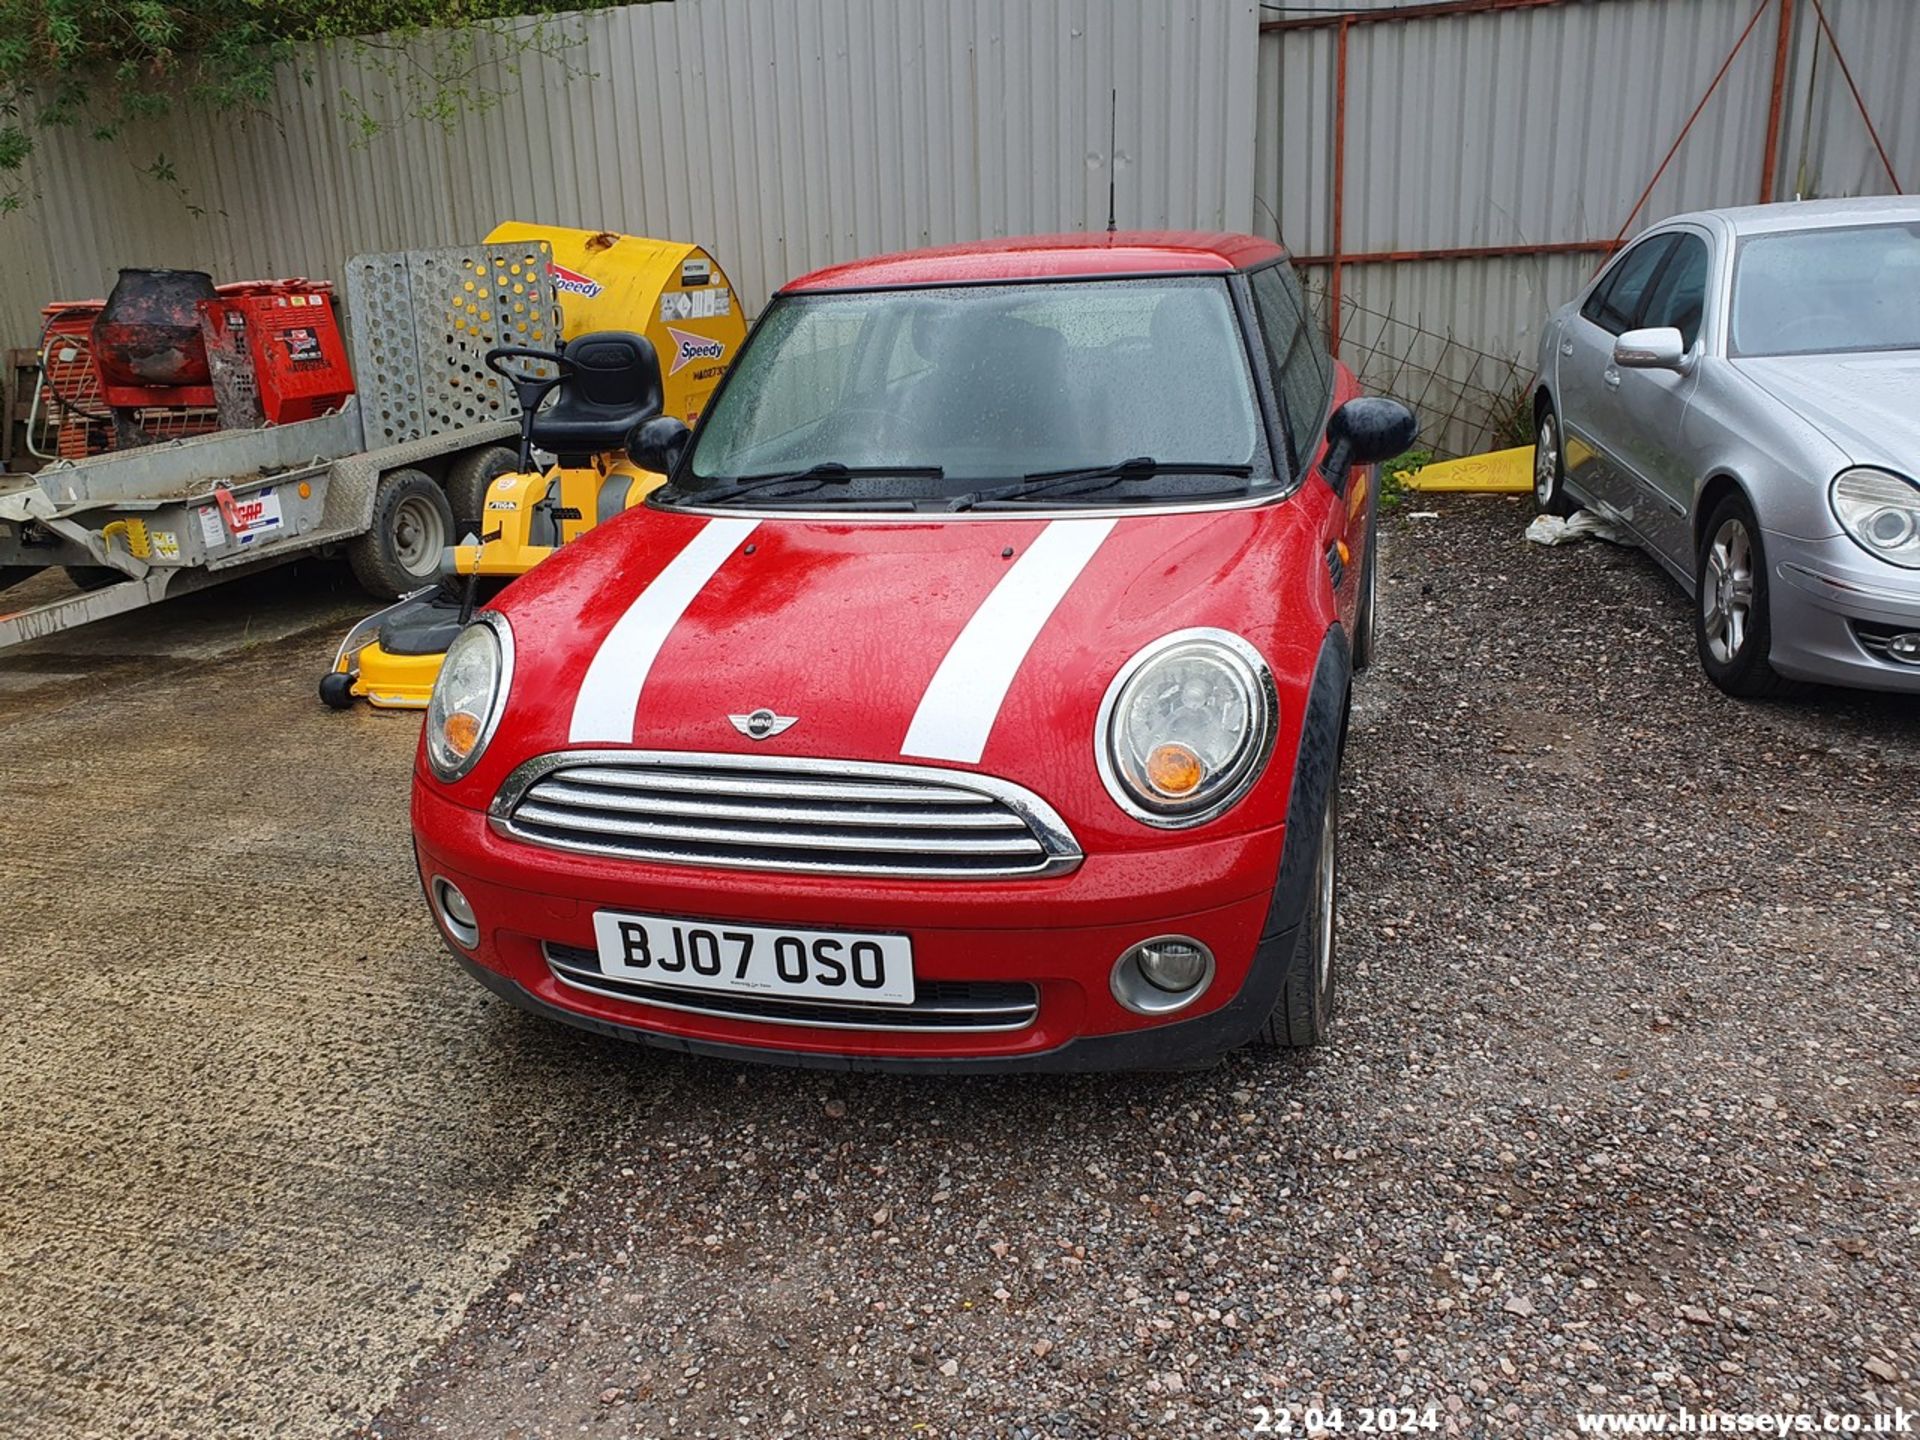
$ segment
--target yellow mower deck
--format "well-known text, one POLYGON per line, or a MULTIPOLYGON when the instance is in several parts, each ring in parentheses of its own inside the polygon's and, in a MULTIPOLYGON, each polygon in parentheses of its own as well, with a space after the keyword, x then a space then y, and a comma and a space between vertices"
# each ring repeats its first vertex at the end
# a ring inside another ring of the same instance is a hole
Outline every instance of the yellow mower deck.
POLYGON ((444 652, 415 656, 389 654, 375 642, 359 652, 351 692, 355 699, 363 699, 377 708, 408 709, 425 709, 444 657, 444 652))

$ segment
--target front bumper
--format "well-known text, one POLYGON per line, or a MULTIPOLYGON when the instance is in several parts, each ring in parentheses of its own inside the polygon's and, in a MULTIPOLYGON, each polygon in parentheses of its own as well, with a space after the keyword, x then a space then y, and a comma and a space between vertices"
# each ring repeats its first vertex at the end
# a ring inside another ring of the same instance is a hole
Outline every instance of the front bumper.
POLYGON ((474 977, 517 1005, 590 1030, 690 1053, 838 1068, 987 1071, 1181 1068, 1205 1063, 1250 1038, 1271 1011, 1293 951, 1298 902, 1275 902, 1283 828, 1134 854, 1090 856, 1073 874, 1025 881, 926 882, 683 868, 569 854, 503 837, 489 828, 485 815, 451 803, 427 782, 415 785, 412 817, 422 881, 445 877, 468 896, 480 925, 478 944, 448 946, 474 977), (1031 1024, 998 1031, 830 1028, 706 1013, 589 991, 561 979, 544 948, 593 949, 593 913, 601 908, 767 925, 905 933, 912 939, 917 982, 1021 982, 1033 985, 1039 1002, 1031 1024), (1158 1020, 1122 1008, 1107 988, 1114 961, 1132 943, 1166 933, 1190 934, 1213 949, 1217 971, 1208 989, 1185 1010, 1158 1020))
POLYGON ((1920 572, 1902 570, 1868 556, 1843 535, 1812 542, 1767 531, 1764 541, 1771 568, 1771 664, 1783 675, 1807 681, 1903 693, 1920 693, 1920 664, 1904 663, 1872 645, 1876 635, 1920 632, 1920 572))

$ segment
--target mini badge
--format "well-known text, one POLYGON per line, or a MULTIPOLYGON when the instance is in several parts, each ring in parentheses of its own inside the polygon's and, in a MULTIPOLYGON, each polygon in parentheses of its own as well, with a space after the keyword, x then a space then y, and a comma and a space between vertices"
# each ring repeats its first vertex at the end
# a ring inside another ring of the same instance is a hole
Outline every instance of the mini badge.
POLYGON ((767 708, 763 707, 746 714, 729 714, 728 719, 737 730, 751 740, 762 741, 783 733, 796 723, 798 717, 782 716, 767 708))

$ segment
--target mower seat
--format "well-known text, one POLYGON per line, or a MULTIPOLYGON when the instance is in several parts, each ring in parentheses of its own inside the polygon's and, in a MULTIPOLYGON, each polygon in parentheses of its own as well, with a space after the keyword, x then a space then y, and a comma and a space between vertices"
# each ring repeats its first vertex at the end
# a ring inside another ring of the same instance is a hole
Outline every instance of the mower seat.
POLYGON ((623 450, 634 426, 661 413, 664 403, 659 361, 651 342, 637 333, 601 330, 574 338, 562 352, 572 366, 572 375, 554 391, 553 400, 534 415, 529 432, 535 445, 556 455, 563 467, 575 468, 597 453, 623 450))

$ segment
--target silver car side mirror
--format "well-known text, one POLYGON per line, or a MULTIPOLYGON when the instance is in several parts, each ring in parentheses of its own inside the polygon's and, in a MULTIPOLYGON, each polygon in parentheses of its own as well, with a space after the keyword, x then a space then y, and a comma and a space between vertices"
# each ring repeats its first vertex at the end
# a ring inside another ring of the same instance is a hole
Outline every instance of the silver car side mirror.
POLYGON ((1628 331, 1618 336, 1613 347, 1613 363, 1622 368, 1645 369, 1664 369, 1684 374, 1692 368, 1692 360, 1679 330, 1672 327, 1653 327, 1628 331))

